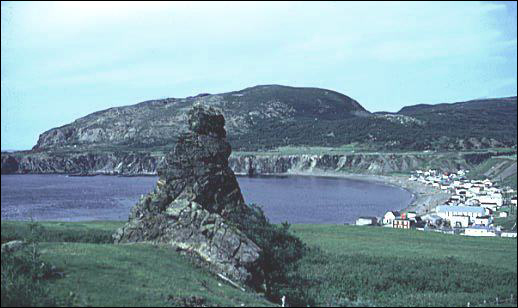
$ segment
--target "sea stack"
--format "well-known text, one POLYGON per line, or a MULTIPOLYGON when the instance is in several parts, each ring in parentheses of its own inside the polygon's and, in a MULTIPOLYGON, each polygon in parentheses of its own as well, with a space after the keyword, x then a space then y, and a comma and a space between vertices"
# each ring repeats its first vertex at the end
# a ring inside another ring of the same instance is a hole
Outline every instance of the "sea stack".
POLYGON ((165 243, 193 254, 206 262, 212 270, 242 284, 257 279, 256 275, 261 249, 238 229, 235 220, 247 214, 247 208, 234 173, 228 166, 228 159, 231 153, 231 147, 226 140, 225 119, 220 112, 210 107, 195 105, 188 113, 189 132, 179 136, 176 146, 165 158, 158 169, 159 180, 154 191, 140 199, 130 212, 129 221, 113 235, 115 243, 142 242, 165 243))

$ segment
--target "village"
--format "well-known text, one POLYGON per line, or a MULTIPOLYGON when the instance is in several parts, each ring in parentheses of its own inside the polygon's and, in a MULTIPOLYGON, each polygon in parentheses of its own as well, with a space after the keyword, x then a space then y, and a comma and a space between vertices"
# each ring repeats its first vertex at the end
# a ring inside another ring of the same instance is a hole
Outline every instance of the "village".
POLYGON ((516 191, 509 187, 502 187, 488 179, 480 180, 468 179, 469 170, 461 170, 455 173, 440 172, 436 170, 417 170, 413 172, 408 180, 432 187, 439 192, 445 192, 450 194, 449 200, 423 213, 418 213, 414 211, 387 211, 383 217, 359 217, 356 221, 357 226, 379 226, 393 228, 411 229, 469 236, 500 237, 517 238, 516 213, 517 202, 516 191))

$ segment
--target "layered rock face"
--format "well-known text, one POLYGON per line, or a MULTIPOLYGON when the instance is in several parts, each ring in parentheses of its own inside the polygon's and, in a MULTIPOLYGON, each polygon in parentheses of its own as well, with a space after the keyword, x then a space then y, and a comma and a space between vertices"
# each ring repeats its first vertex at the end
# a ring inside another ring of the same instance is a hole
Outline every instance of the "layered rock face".
POLYGON ((139 242, 143 241, 159 243, 166 243, 195 254, 207 262, 214 271, 226 274, 230 279, 243 283, 256 280, 257 264, 261 252, 260 248, 238 229, 233 220, 248 211, 234 174, 228 166, 228 158, 231 152, 230 144, 225 140, 224 119, 220 113, 211 108, 196 106, 189 113, 189 132, 180 136, 174 150, 167 155, 158 169, 159 180, 154 191, 141 199, 132 209, 128 223, 114 234, 115 243, 139 242))

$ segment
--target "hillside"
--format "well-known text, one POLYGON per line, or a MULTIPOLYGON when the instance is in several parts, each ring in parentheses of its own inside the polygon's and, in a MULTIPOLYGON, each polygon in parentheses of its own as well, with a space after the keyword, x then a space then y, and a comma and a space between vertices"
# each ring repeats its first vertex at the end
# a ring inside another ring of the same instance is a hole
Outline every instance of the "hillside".
MULTIPOLYGON (((501 238, 472 238, 409 230, 333 225, 293 225, 291 230, 311 248, 311 253, 301 260, 297 278, 304 277, 301 281, 293 281, 301 287, 312 306, 466 306, 469 301, 472 307, 494 305, 495 298, 509 301, 502 306, 516 306, 516 240, 501 238)), ((126 245, 110 245, 111 235, 124 222, 44 222, 41 235, 41 259, 47 264, 55 265, 62 277, 43 279, 44 286, 48 288, 50 297, 62 299, 61 305, 105 306, 278 306, 279 302, 269 302, 257 293, 241 291, 226 283, 170 248, 148 244, 126 245)), ((26 237, 29 233, 28 222, 2 222, 2 242, 26 237)), ((288 294, 288 303, 294 299, 288 294)), ((3 255, 2 262, 7 262, 3 255)))
POLYGON ((266 129, 278 134, 281 127, 293 125, 297 123, 310 121, 314 123, 316 119, 323 121, 336 121, 368 114, 366 110, 351 98, 333 91, 313 88, 296 88, 273 85, 252 87, 239 91, 212 95, 206 94, 180 99, 172 98, 148 101, 129 106, 112 108, 90 114, 67 125, 53 129, 42 134, 33 150, 41 150, 59 147, 88 146, 101 146, 105 145, 135 148, 146 148, 167 145, 174 143, 178 135, 186 130, 186 112, 195 102, 220 108, 225 116, 227 133, 239 146, 249 144, 249 136, 266 129))
POLYGON ((171 98, 142 102, 131 106, 117 107, 93 113, 64 126, 52 129, 40 135, 33 151, 60 150, 134 150, 144 149, 148 151, 161 150, 174 143, 178 135, 186 130, 186 111, 193 103, 200 103, 220 108, 225 116, 229 142, 236 151, 249 151, 276 148, 282 146, 322 146, 333 147, 356 143, 373 150, 461 150, 494 147, 507 147, 516 145, 517 110, 516 97, 473 101, 451 104, 407 106, 397 113, 370 113, 351 97, 329 90, 314 88, 300 88, 275 85, 261 85, 233 92, 217 94, 205 94, 184 98, 171 98))
POLYGON ((507 98, 474 100, 449 104, 425 105, 419 105, 404 107, 397 114, 417 119, 426 123, 426 129, 420 130, 419 135, 425 143, 429 143, 434 148, 442 148, 469 149, 500 146, 503 144, 508 145, 516 145, 517 123, 517 97, 508 97, 507 98))

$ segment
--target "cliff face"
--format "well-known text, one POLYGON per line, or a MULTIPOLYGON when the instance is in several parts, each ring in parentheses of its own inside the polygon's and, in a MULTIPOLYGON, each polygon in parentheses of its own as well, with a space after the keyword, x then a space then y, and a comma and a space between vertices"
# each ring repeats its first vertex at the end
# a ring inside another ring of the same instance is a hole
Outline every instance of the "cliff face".
POLYGON ((56 173, 73 174, 95 174, 118 175, 154 175, 159 164, 163 159, 162 155, 157 156, 150 153, 134 152, 125 153, 121 152, 74 153, 63 153, 59 154, 48 152, 41 153, 13 154, 2 153, 2 164, 1 166, 2 174, 23 174, 27 173, 48 174, 56 173))
POLYGON ((421 168, 429 167, 444 170, 456 170, 469 168, 470 164, 465 161, 461 155, 456 159, 447 158, 436 160, 429 155, 409 154, 356 154, 326 155, 298 155, 276 156, 240 156, 232 157, 229 162, 232 169, 238 174, 258 175, 265 174, 275 174, 320 171, 347 172, 352 173, 385 174, 403 172, 409 172, 421 168))
MULTIPOLYGON (((447 171, 462 169, 470 169, 498 153, 460 154, 450 153, 445 154, 415 153, 399 153, 395 154, 385 153, 352 153, 353 154, 321 155, 231 155, 229 159, 229 166, 235 173, 251 175, 274 174, 319 171, 328 171, 377 174, 386 174, 396 172, 409 172, 417 169, 432 168, 447 171)), ((102 153, 50 155, 46 153, 29 154, 20 156, 4 153, 2 155, 2 173, 52 173, 85 174, 132 175, 156 175, 158 166, 164 159, 163 155, 138 152, 122 153, 102 153)))

